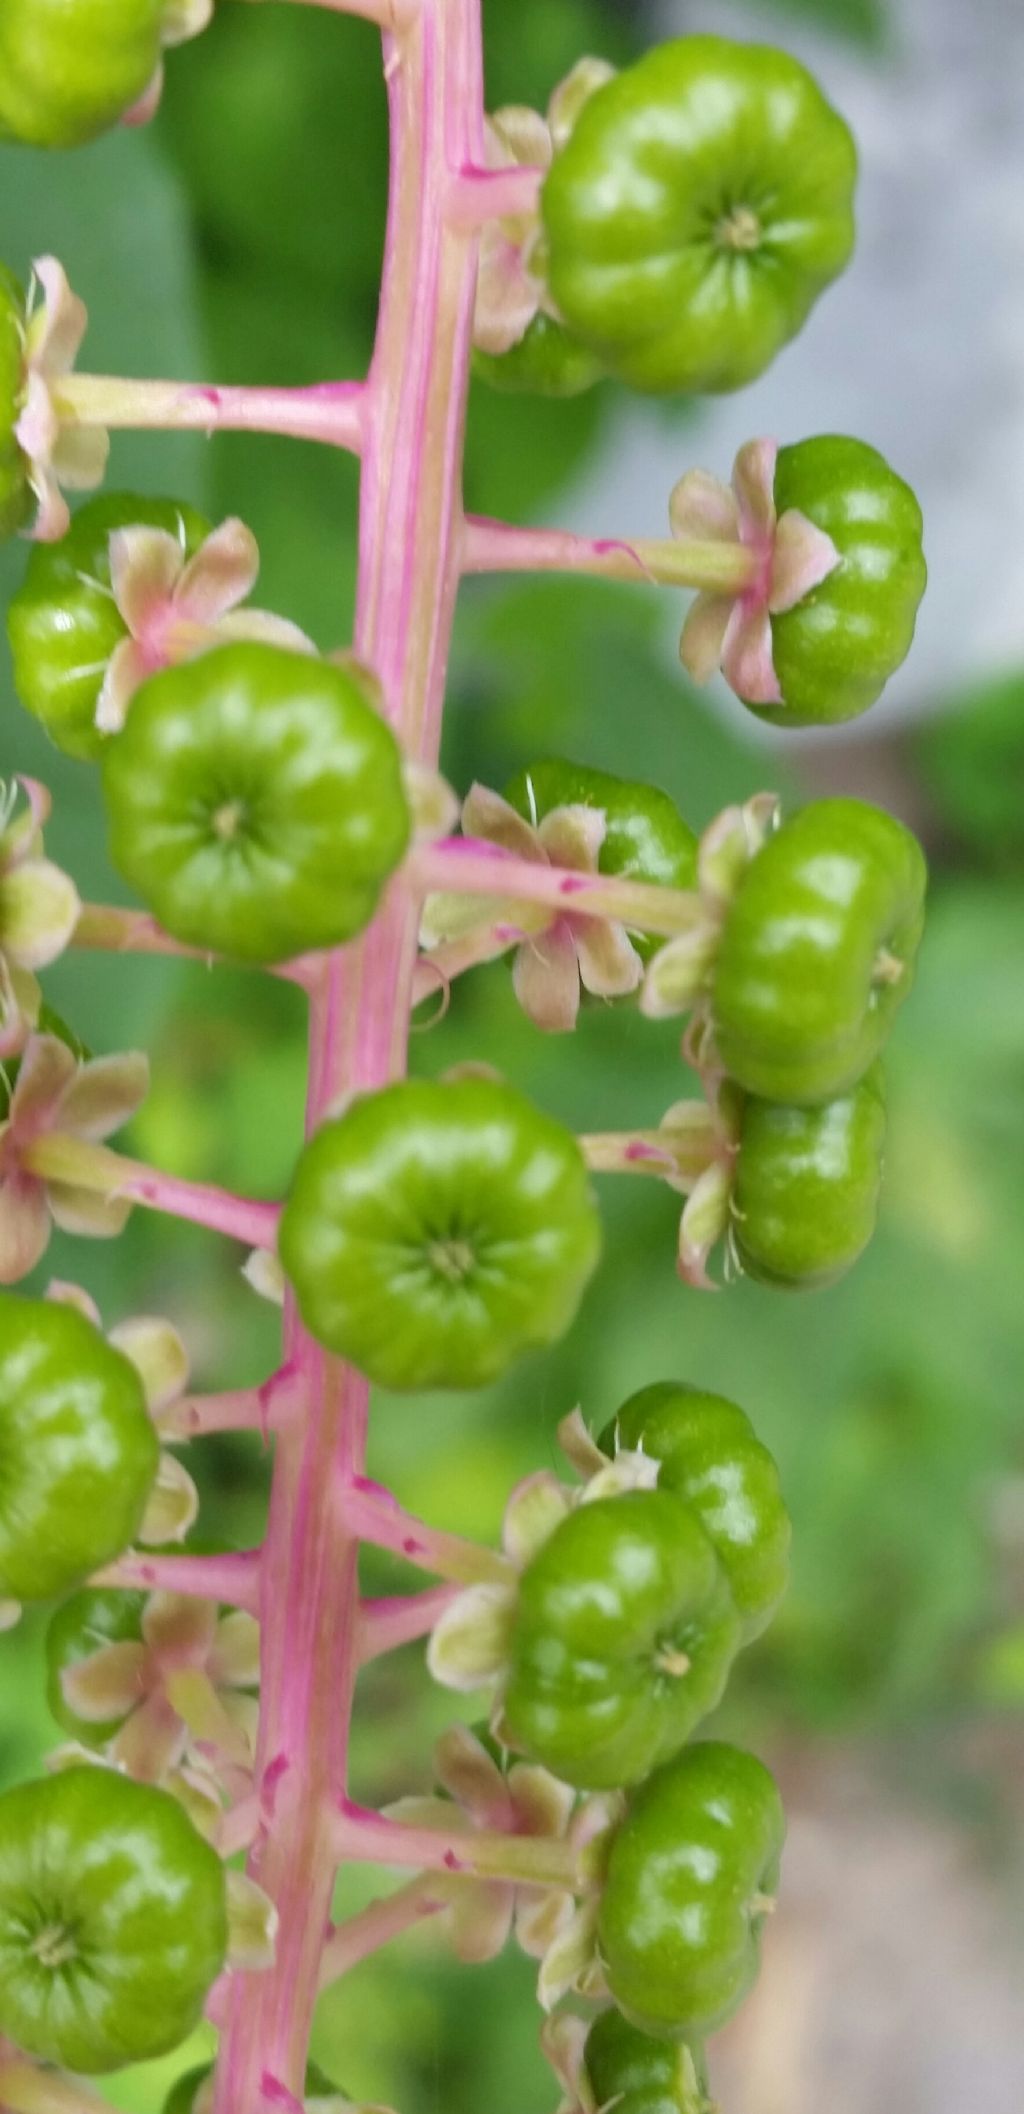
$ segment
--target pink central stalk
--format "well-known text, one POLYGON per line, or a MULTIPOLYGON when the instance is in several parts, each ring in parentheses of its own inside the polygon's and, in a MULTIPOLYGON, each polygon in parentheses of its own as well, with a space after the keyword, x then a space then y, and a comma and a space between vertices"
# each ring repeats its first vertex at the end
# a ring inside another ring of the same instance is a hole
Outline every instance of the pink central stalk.
MULTIPOLYGON (((416 19, 384 43, 390 107, 392 165, 388 233, 377 344, 363 399, 359 577, 355 649, 381 679, 389 716, 408 754, 432 765, 438 757, 451 629, 461 567, 463 448, 476 272, 476 236, 445 219, 452 177, 483 160, 483 97, 480 0, 423 0, 416 19)), ((215 2114, 271 2114, 286 2092, 301 2102, 307 2050, 336 1873, 335 1815, 346 1795, 349 1722, 360 1647, 357 1540, 345 1524, 341 1494, 364 1473, 369 1386, 361 1374, 329 1356, 305 1334, 292 1307, 286 1311, 286 1353, 299 1372, 303 1408, 279 1435, 262 1576, 262 1702, 257 1772, 262 1817, 247 1869, 277 1905, 279 1925, 275 1965, 264 1974, 234 1976, 216 2084, 215 2114)), ((419 897, 399 878, 367 938, 329 958, 312 998, 308 1128, 313 1129, 341 1094, 377 1088, 404 1072, 416 957, 419 897)))

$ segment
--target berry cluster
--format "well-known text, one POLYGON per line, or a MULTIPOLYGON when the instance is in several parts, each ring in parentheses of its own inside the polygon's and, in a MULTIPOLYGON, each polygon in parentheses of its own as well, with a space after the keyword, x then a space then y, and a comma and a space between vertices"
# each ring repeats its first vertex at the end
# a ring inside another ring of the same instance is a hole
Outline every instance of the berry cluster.
MULTIPOLYGON (((291 391, 112 380, 74 372, 87 318, 56 259, 38 259, 29 293, 0 267, 0 532, 35 539, 8 621, 17 694, 56 745, 100 774, 112 858, 142 909, 87 904, 42 849, 49 796, 27 779, 5 799, 0 839, 0 1283, 20 1284, 43 1258, 52 1224, 89 1237, 120 1233, 133 1206, 171 1212, 245 1244, 253 1290, 283 1305, 283 1362, 259 1391, 194 1395, 181 1338, 153 1316, 104 1328, 87 1294, 63 1283, 0 1306, 0 1608, 57 1600, 48 1631, 49 1702, 66 1738, 46 1779, 0 1794, 0 2100, 22 2114, 95 2107, 70 2080, 175 2049, 206 2011, 223 2036, 217 2068, 181 2079, 166 2114, 260 2114, 351 2105, 306 2059, 316 1992, 411 1922, 440 1916, 461 1959, 490 1958, 512 1931, 539 1964, 544 2049, 564 2091, 561 2114, 708 2114, 704 2043, 750 1989, 777 1882, 784 1821, 773 1779, 752 1755, 694 1734, 720 1702, 736 1654, 763 1632, 786 1587, 790 1528, 774 1465, 742 1409, 678 1380, 643 1387, 594 1440, 577 1412, 560 1432, 576 1483, 540 1472, 511 1493, 500 1551, 431 1529, 364 1475, 368 1390, 479 1389, 571 1326, 602 1246, 592 1175, 650 1175, 682 1193, 679 1274, 703 1287, 720 1240, 726 1269, 789 1288, 829 1284, 854 1264, 874 1229, 886 1126, 880 1054, 912 979, 926 883, 922 852, 903 825, 863 801, 823 798, 782 819, 770 794, 693 827, 660 789, 550 755, 460 800, 437 774, 450 628, 464 574, 559 569, 693 590, 681 658, 696 680, 721 668, 742 703, 775 727, 838 723, 868 708, 907 653, 926 576, 915 496, 871 446, 838 436, 744 446, 728 484, 692 470, 672 490, 667 540, 600 542, 464 516, 461 437, 471 368, 493 388, 568 395, 608 377, 649 393, 733 390, 762 373, 851 253, 855 153, 847 127, 803 68, 783 52, 696 35, 665 44, 623 72, 586 58, 539 112, 482 110, 479 0, 320 0, 379 23, 385 38, 395 160, 379 331, 369 379, 291 391), (45 1004, 37 976, 67 947, 198 955, 288 978, 311 1009, 307 1136, 281 1206, 174 1179, 107 1145, 147 1092, 139 1054, 93 1057, 45 1004), (209 523, 186 504, 109 494, 70 514, 63 493, 101 482, 112 425, 246 427, 316 439, 362 458, 359 607, 353 647, 324 654, 288 620, 251 605, 259 553, 243 522, 209 523), (597 1000, 687 1019, 681 1052, 701 1089, 651 1126, 577 1137, 483 1065, 425 1083, 405 1076, 410 1013, 498 955, 538 1030, 568 1033, 597 1000), (486 1728, 452 1727, 435 1754, 436 1793, 375 1814, 348 1795, 347 1732, 359 1664, 421 1637, 436 1681, 493 1700, 486 1728), (197 1493, 174 1448, 204 1433, 252 1428, 276 1442, 267 1538, 249 1553, 190 1542, 197 1493), (331 1927, 333 1876, 349 1858, 411 1869, 407 1887, 331 1927), (363 1542, 413 1561, 442 1582, 410 1597, 361 1599, 355 1565, 363 1542)), ((156 106, 164 48, 206 26, 208 0, 0 0, 0 136, 70 147, 156 106)))

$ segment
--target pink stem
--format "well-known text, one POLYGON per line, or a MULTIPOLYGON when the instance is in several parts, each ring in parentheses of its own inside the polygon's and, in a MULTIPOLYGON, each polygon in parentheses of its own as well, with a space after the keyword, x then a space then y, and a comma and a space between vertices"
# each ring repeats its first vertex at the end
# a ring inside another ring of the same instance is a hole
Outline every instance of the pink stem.
POLYGON ((458 1808, 453 1806, 453 1824, 450 1830, 409 1825, 344 1800, 335 1818, 335 1842, 339 1855, 357 1861, 469 1876, 498 1878, 575 1890, 581 1881, 577 1851, 565 1839, 476 1830, 458 1818, 458 1808))
POLYGON ((512 1567, 499 1553, 468 1539, 436 1530, 403 1509, 389 1491, 363 1478, 350 1482, 339 1492, 339 1509, 347 1532, 362 1541, 394 1554, 416 1566, 460 1585, 485 1580, 505 1582, 514 1575, 512 1567))
POLYGON ((363 1960, 418 1923, 442 1911, 449 1905, 450 1891, 434 1877, 419 1876, 391 1894, 373 1903, 332 1930, 325 1945, 321 1961, 320 1986, 324 1988, 344 1975, 363 1960))
POLYGON ((160 1435, 166 1440, 189 1439, 200 1436, 248 1430, 268 1431, 274 1421, 260 1389, 242 1389, 223 1393, 181 1397, 158 1415, 160 1435))
POLYGON ((281 1207, 238 1196, 209 1185, 193 1184, 127 1161, 128 1174, 119 1182, 117 1194, 141 1206, 183 1219, 214 1232, 220 1233, 251 1248, 274 1249, 281 1207))
POLYGON ((256 1248, 274 1248, 281 1207, 238 1196, 213 1185, 197 1184, 162 1173, 93 1141, 55 1130, 38 1135, 19 1150, 19 1160, 25 1170, 45 1182, 75 1188, 113 1200, 123 1200, 179 1218, 256 1248))
POLYGON ((362 1601, 359 1619, 359 1664, 363 1665, 429 1634, 459 1591, 455 1585, 442 1585, 410 1596, 389 1596, 362 1601))
POLYGON ((645 931, 669 936, 691 929, 695 904, 694 894, 609 875, 584 873, 517 858, 494 845, 470 839, 453 838, 422 845, 411 856, 407 869, 424 893, 480 894, 492 899, 496 896, 547 906, 555 913, 571 910, 574 914, 613 919, 645 931))
MULTIPOLYGON (((392 179, 378 336, 364 403, 356 653, 378 673, 391 719, 409 756, 436 766, 453 612, 458 587, 461 474, 476 273, 476 241, 445 224, 444 204, 452 172, 483 160, 483 83, 479 0, 422 5, 403 34, 384 43, 391 122, 392 179)), ((363 1475, 368 1407, 367 1382, 312 1343, 288 1306, 285 1342, 303 1377, 305 1413, 282 1431, 275 1459, 262 1597, 262 1701, 256 1772, 264 1819, 247 1868, 276 1904, 279 1920, 275 1965, 258 1978, 234 1977, 215 2086, 215 2114, 268 2114, 288 2094, 299 2104, 338 1855, 331 1816, 345 1794, 350 1713, 358 1665, 357 1541, 338 1518, 337 1489, 363 1475)), ((378 1087, 404 1072, 418 923, 417 900, 402 884, 392 889, 368 936, 330 959, 312 1006, 307 1127, 313 1129, 339 1094, 378 1087)))
POLYGON ((538 209, 540 193, 547 171, 540 167, 522 165, 501 169, 465 167, 453 181, 448 192, 447 215, 453 225, 469 229, 480 228, 488 221, 532 216, 538 209))
POLYGON ((470 517, 465 524, 462 560, 466 574, 509 572, 562 572, 583 573, 619 581, 646 582, 734 595, 757 580, 763 567, 763 556, 735 542, 713 541, 683 543, 675 540, 590 538, 568 532, 517 527, 484 517, 470 517))
POLYGON ((200 431, 210 436, 219 431, 253 431, 327 444, 358 454, 362 446, 363 384, 344 382, 325 382, 301 388, 256 388, 126 379, 102 376, 72 375, 60 380, 57 406, 66 424, 110 428, 200 431))
POLYGON ((263 1551, 257 1549, 210 1555, 128 1553, 92 1576, 92 1585, 148 1591, 160 1591, 223 1602, 255 1615, 259 1611, 260 1579, 263 1551))

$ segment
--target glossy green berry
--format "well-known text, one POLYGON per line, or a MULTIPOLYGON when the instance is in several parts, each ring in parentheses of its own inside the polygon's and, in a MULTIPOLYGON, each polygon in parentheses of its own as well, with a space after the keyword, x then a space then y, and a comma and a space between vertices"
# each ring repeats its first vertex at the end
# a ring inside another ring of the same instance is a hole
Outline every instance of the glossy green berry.
POLYGON ((877 1064, 849 1094, 823 1106, 807 1110, 751 1099, 745 1104, 733 1188, 731 1238, 738 1262, 749 1276, 775 1286, 811 1289, 828 1286, 846 1274, 867 1247, 875 1228, 883 1169, 886 1123, 884 1079, 877 1064))
POLYGON ((125 727, 103 750, 103 784, 114 862, 169 932, 184 942, 241 960, 268 963, 347 941, 373 917, 383 884, 404 855, 411 829, 398 743, 374 706, 371 681, 362 671, 261 644, 230 644, 156 675, 137 692, 125 727))
POLYGON ((835 1098, 861 1078, 885 1044, 896 1013, 910 989, 923 922, 927 869, 919 843, 901 823, 882 810, 856 799, 836 798, 814 802, 793 816, 759 851, 743 875, 725 923, 714 970, 711 1002, 717 1046, 726 1072, 749 1093, 788 1104, 811 1104, 835 1098))
POLYGON ((85 1766, 15 1788, 0 1796, 0 2031, 31 2055, 86 2074, 107 2072, 173 2049, 198 2022, 208 1990, 224 1966, 227 1943, 226 1885, 223 1864, 170 1795, 98 1766, 85 1766))
POLYGON ((22 704, 38 719, 57 746, 74 757, 96 759, 109 738, 96 727, 96 709, 107 666, 129 632, 111 592, 110 536, 124 527, 139 526, 162 530, 178 540, 186 560, 194 555, 210 531, 210 524, 187 505, 124 494, 104 494, 85 505, 75 516, 67 534, 59 543, 34 545, 23 584, 9 606, 7 619, 15 688, 22 704))
POLYGON ((573 1136, 505 1082, 468 1076, 451 1082, 406 1081, 360 1099, 317 1132, 301 1156, 280 1226, 280 1254, 307 1326, 318 1339, 383 1385, 395 1389, 481 1387, 497 1377, 522 1351, 557 1340, 571 1323, 600 1251, 599 1222, 583 1159, 573 1136))
POLYGON ((554 398, 569 398, 582 394, 603 378, 604 372, 601 362, 557 321, 542 312, 533 319, 521 340, 501 356, 476 350, 473 355, 473 375, 498 393, 535 395, 554 398))
POLYGON ((613 1839, 600 1910, 598 1940, 611 1994, 628 2019, 641 2030, 657 2036, 702 2040, 731 2016, 756 1979, 759 1964, 761 1925, 776 1891, 784 1831, 781 1801, 771 1774, 753 1756, 720 1742, 693 1745, 633 1793, 624 1821, 613 1839))
POLYGON ((587 1789, 608 1789, 639 1781, 677 1750, 720 1700, 740 1639, 740 1624, 723 1569, 695 1513, 670 1491, 650 1490, 597 1500, 568 1514, 524 1571, 520 1584, 504 1713, 513 1740, 560 1779, 587 1789))
POLYGON ((66 1702, 62 1682, 63 1674, 97 1652, 113 1644, 142 1641, 142 1618, 147 1596, 142 1592, 86 1587, 61 1604, 51 1618, 46 1632, 47 1702, 54 1719, 69 1736, 84 1745, 100 1749, 119 1732, 122 1718, 100 1723, 80 1717, 66 1702))
POLYGON ((0 542, 26 525, 31 516, 33 503, 27 476, 27 464, 15 436, 24 385, 24 337, 26 306, 24 292, 13 274, 0 262, 0 542))
MULTIPOLYGON (((669 796, 657 786, 617 778, 612 774, 560 759, 549 759, 533 764, 516 775, 506 789, 506 798, 530 823, 539 823, 552 809, 576 804, 603 813, 607 827, 598 858, 599 872, 681 890, 693 889, 696 881, 697 839, 669 796)), ((645 961, 663 941, 640 934, 630 934, 639 953, 645 961)))
POLYGON ((750 706, 764 720, 789 726, 836 723, 854 718, 872 706, 909 651, 927 576, 922 540, 922 515, 915 494, 873 447, 853 438, 823 436, 780 449, 774 491, 779 514, 796 508, 832 539, 840 561, 826 579, 790 610, 771 618, 773 662, 783 697, 782 706, 750 706))
POLYGON ((852 250, 856 155, 849 131, 805 69, 794 58, 768 47, 696 35, 658 46, 591 96, 544 183, 542 203, 550 291, 566 326, 628 385, 653 392, 715 392, 736 389, 758 376, 802 326, 816 299, 844 267, 852 250))
POLYGON ((63 1593, 124 1550, 138 1531, 156 1472, 160 1452, 136 1368, 76 1309, 63 1303, 5 1295, 0 1306, 0 1596, 26 1603, 63 1593))
POLYGON ((584 2059, 586 2072, 597 2108, 614 2108, 616 2114, 713 2114, 708 2100, 703 2051, 684 2042, 668 2042, 643 2034, 613 2007, 599 2014, 587 2037, 584 2059))
POLYGON ((678 1382, 662 1382, 647 1387, 630 1397, 601 1436, 600 1445, 611 1455, 619 1449, 641 1451, 659 1462, 658 1488, 676 1493, 694 1510, 727 1575, 747 1642, 763 1632, 788 1585, 791 1527, 774 1461, 741 1408, 724 1398, 678 1382))
POLYGON ((0 133, 35 147, 64 148, 84 144, 118 122, 149 86, 159 65, 166 0, 0 0, 0 133))

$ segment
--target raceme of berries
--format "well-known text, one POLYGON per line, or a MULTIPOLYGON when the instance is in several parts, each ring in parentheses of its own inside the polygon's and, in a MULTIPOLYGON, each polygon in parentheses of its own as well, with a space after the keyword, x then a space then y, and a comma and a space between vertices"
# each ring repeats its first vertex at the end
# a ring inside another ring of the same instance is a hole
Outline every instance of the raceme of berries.
MULTIPOLYGON (((283 1307, 281 1362, 258 1386, 194 1392, 185 1342, 160 1315, 102 1324, 88 1295, 65 1283, 0 1303, 0 1628, 50 1601, 45 1662, 59 1745, 46 1778, 0 1793, 0 2102, 86 2114, 99 2103, 75 2080, 176 2050, 204 2015, 220 2036, 216 2063, 178 2077, 165 2114, 366 2114, 307 2061, 318 1993, 402 1931, 424 1923, 468 1965, 516 1941, 536 1961, 543 2047, 569 2114, 711 2114, 705 2043, 750 1989, 777 1882, 783 1827, 778 1791, 760 1760, 702 1735, 740 1652, 762 1634, 787 1588, 791 1530, 776 1468, 745 1409, 680 1377, 642 1385, 613 1413, 563 1418, 559 1438, 576 1480, 543 1467, 510 1492, 500 1548, 433 1528, 365 1474, 371 1383, 396 1392, 481 1388, 564 1336, 582 1312, 601 1246, 599 1182, 626 1174, 666 1182, 682 1197, 677 1267, 688 1288, 711 1285, 711 1259, 780 1289, 832 1284, 864 1251, 878 1208, 886 1120, 880 1056, 911 983, 924 910, 924 856, 903 824, 859 800, 821 799, 781 819, 773 794, 685 818, 659 786, 654 755, 628 781, 558 754, 523 759, 503 791, 438 777, 456 588, 462 575, 563 572, 689 591, 681 658, 778 728, 845 721, 871 705, 908 652, 926 576, 917 499, 874 448, 849 436, 747 441, 726 484, 700 468, 675 475, 666 539, 595 539, 463 514, 462 447, 469 379, 558 399, 607 380, 653 394, 735 390, 769 367, 851 256, 856 156, 847 126, 803 67, 782 51, 698 34, 668 42, 621 71, 585 54, 539 111, 484 108, 478 0, 331 0, 384 30, 394 161, 376 351, 368 376, 291 389, 121 379, 76 371, 88 317, 56 258, 37 258, 29 290, 0 266, 0 534, 35 544, 7 617, 17 695, 57 747, 98 772, 113 860, 138 906, 87 903, 42 850, 50 796, 26 778, 0 801, 0 1283, 18 1285, 43 1259, 52 1223, 84 1238, 121 1233, 136 1204, 232 1240, 250 1284, 283 1307), (148 1090, 142 1053, 90 1053, 46 1004, 39 978, 65 949, 225 959, 290 981, 310 1007, 308 1114, 286 1197, 267 1201, 169 1175, 107 1144, 148 1090), (107 493, 71 514, 65 496, 102 483, 112 427, 274 431, 360 457, 360 572, 352 646, 324 654, 289 619, 252 606, 259 552, 244 522, 210 523, 187 502, 107 493), (480 1061, 431 1082, 406 1076, 414 1010, 500 954, 536 1028, 584 1032, 598 1002, 688 1019, 680 1053, 697 1082, 651 1129, 623 1081, 619 1129, 577 1134, 480 1061), (358 1668, 419 1639, 439 1686, 492 1699, 488 1729, 450 1725, 432 1757, 433 1791, 374 1812, 350 1797, 347 1740, 358 1668), (224 1548, 177 1449, 231 1431, 273 1439, 269 1516, 258 1547, 224 1548), (331 1923, 335 1876, 350 1861, 409 1872, 392 1894, 331 1923), (431 1575, 424 1591, 364 1600, 355 1559, 366 1543, 431 1575)), ((206 26, 210 0, 0 0, 0 138, 63 149, 156 108, 164 49, 206 26)))

